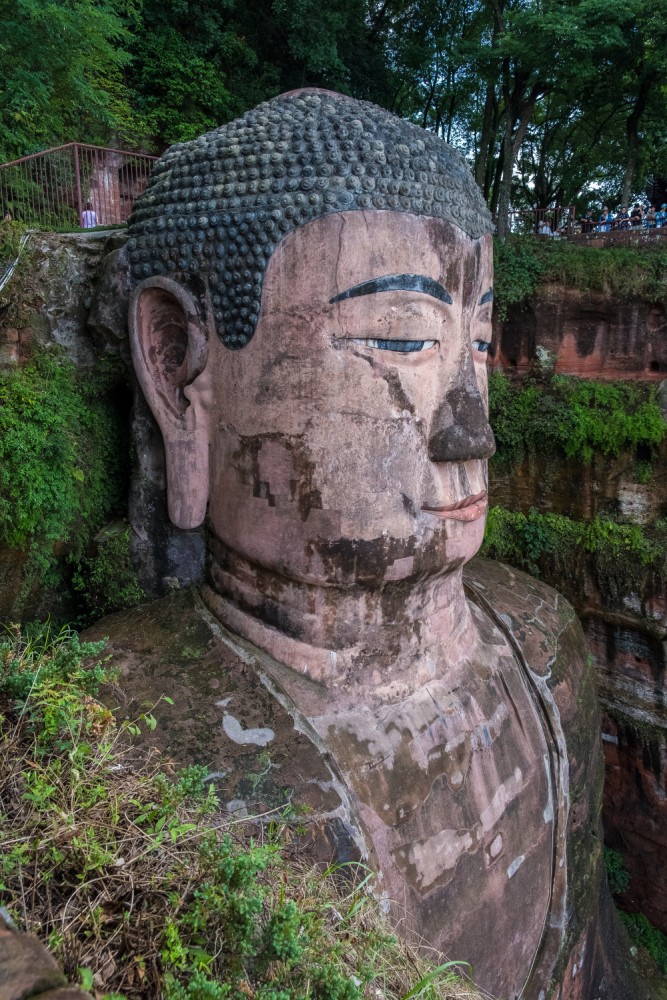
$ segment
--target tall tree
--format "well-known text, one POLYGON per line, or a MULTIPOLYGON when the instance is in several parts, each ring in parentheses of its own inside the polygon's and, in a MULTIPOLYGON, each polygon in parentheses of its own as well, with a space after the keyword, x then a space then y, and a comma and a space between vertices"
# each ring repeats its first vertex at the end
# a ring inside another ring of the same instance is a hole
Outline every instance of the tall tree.
POLYGON ((127 49, 130 39, 128 24, 134 16, 133 0, 13 0, 0 0, 0 152, 3 159, 21 156, 49 145, 73 139, 98 140, 115 130, 130 111, 122 73, 129 60, 127 49))

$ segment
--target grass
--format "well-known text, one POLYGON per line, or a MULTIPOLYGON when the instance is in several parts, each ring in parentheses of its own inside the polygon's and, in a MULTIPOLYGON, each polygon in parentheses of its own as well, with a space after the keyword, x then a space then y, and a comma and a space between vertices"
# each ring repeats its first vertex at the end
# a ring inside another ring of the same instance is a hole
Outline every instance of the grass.
POLYGON ((494 241, 495 276, 494 303, 501 319, 506 319, 509 306, 523 304, 532 296, 540 284, 557 283, 585 291, 612 292, 617 299, 644 298, 650 302, 661 302, 667 300, 667 251, 662 247, 616 247, 594 248, 556 240, 538 240, 531 236, 517 237, 494 241))
POLYGON ((360 865, 323 870, 304 864, 298 844, 299 825, 308 819, 276 813, 271 822, 224 820, 205 769, 196 766, 180 771, 132 742, 141 728, 156 726, 151 712, 121 726, 96 697, 100 685, 111 678, 102 643, 83 643, 69 627, 53 634, 47 626, 21 629, 16 625, 0 641, 0 902, 21 927, 36 933, 50 946, 69 978, 90 988, 135 1000, 249 1000, 409 1000, 479 1000, 480 994, 449 964, 434 968, 394 937, 369 890, 372 874, 360 865))

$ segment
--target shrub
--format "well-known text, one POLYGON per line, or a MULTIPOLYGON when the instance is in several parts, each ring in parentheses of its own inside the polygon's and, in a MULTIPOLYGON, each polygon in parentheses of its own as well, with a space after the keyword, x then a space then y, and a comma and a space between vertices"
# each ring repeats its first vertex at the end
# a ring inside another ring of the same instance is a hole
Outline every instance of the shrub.
POLYGON ((0 370, 0 544, 17 549, 29 549, 32 574, 44 582, 53 583, 58 579, 55 551, 66 552, 70 563, 76 565, 99 529, 125 505, 128 447, 127 429, 109 393, 117 374, 101 361, 96 371, 82 376, 66 358, 40 351, 31 362, 21 368, 0 370))
POLYGON ((490 420, 495 433, 498 451, 493 461, 500 465, 516 465, 528 453, 577 458, 588 465, 596 453, 616 457, 621 451, 641 447, 655 449, 663 440, 667 427, 656 398, 657 388, 635 383, 606 383, 566 376, 555 376, 543 381, 529 379, 514 385, 502 372, 493 372, 489 379, 489 404, 490 420))

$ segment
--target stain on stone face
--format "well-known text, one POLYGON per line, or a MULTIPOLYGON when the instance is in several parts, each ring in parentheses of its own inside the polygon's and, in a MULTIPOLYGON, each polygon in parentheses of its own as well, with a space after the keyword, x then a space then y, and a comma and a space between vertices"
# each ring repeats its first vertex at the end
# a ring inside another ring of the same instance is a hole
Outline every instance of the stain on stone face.
POLYGON ((495 452, 495 440, 489 423, 485 405, 481 397, 477 383, 470 369, 470 363, 465 361, 464 369, 456 385, 448 391, 442 404, 435 416, 429 440, 429 454, 433 462, 458 462, 473 458, 489 459, 495 452))
POLYGON ((381 374, 389 389, 391 399, 398 410, 404 410, 414 415, 415 411, 414 406, 406 394, 404 390, 397 372, 393 371, 386 371, 381 374))

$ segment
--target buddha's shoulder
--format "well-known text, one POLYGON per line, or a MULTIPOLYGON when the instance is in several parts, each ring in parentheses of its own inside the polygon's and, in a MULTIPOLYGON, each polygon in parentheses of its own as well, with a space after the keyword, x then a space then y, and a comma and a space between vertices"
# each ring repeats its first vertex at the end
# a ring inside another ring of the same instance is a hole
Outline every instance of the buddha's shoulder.
POLYGON ((590 668, 585 639, 580 623, 570 603, 558 592, 543 582, 525 573, 499 562, 478 557, 470 562, 464 569, 464 583, 468 599, 490 618, 504 633, 532 673, 549 679, 550 687, 569 678, 587 674, 590 668))

